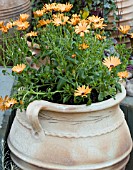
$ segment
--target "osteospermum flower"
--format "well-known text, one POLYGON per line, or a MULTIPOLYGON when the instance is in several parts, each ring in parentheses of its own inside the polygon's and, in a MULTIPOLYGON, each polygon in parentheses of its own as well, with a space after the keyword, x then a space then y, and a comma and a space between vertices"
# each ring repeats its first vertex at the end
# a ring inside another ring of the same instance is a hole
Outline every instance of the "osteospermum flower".
POLYGON ((72 14, 72 18, 80 18, 80 15, 74 14, 72 14))
POLYGON ((4 24, 4 22, 2 21, 0 21, 0 29, 4 24))
POLYGON ((62 18, 60 17, 58 18, 54 18, 53 22, 55 26, 56 25, 57 26, 62 25, 63 21, 62 23, 62 18))
POLYGON ((102 23, 104 22, 100 22, 98 23, 93 23, 93 27, 94 29, 98 29, 98 28, 102 29, 108 25, 104 24, 102 23))
POLYGON ((19 22, 15 25, 17 25, 17 30, 26 30, 29 26, 29 22, 25 21, 26 22, 19 22))
POLYGON ((44 26, 50 23, 52 21, 50 20, 39 20, 38 23, 40 24, 36 25, 39 27, 44 26))
POLYGON ((79 45, 79 49, 83 49, 84 50, 90 47, 86 44, 84 43, 79 45))
POLYGON ((65 25, 69 18, 68 16, 64 16, 62 19, 63 21, 63 25, 65 25))
POLYGON ((38 10, 34 12, 33 11, 34 17, 39 17, 43 16, 44 12, 43 10, 38 10))
POLYGON ((107 67, 108 67, 109 71, 111 71, 111 69, 121 64, 121 62, 119 58, 114 56, 110 56, 112 57, 108 57, 103 60, 103 64, 107 67))
POLYGON ((60 14, 54 14, 52 15, 53 19, 57 18, 61 18, 65 16, 64 15, 63 13, 58 13, 60 14))
POLYGON ((0 97, 0 110, 4 111, 5 110, 9 109, 10 108, 5 105, 5 104, 9 99, 9 97, 7 96, 3 97, 5 98, 0 97))
POLYGON ((88 17, 89 22, 93 23, 97 23, 105 20, 103 19, 105 18, 102 18, 97 16, 91 15, 93 16, 88 17))
POLYGON ((63 4, 59 4, 57 5, 59 10, 62 12, 69 12, 73 6, 73 5, 68 2, 69 3, 63 4))
POLYGON ((28 33, 27 32, 26 37, 33 37, 37 36, 37 32, 32 31, 28 33))
POLYGON ((128 71, 124 71, 122 72, 118 72, 118 74, 117 74, 121 79, 129 77, 128 76, 128 71))
POLYGON ((72 56, 70 57, 75 58, 76 56, 76 54, 72 54, 72 56))
POLYGON ((5 26, 3 25, 0 29, 3 33, 7 33, 9 29, 5 26))
POLYGON ((125 25, 125 26, 120 25, 120 27, 118 27, 118 29, 121 33, 126 34, 127 34, 131 27, 129 25, 125 25))
POLYGON ((45 4, 43 8, 43 11, 47 12, 46 11, 48 12, 49 10, 49 12, 55 9, 56 9, 56 11, 60 11, 58 10, 60 9, 57 10, 57 8, 58 8, 56 3, 53 3, 49 4, 45 4))
POLYGON ((12 68, 12 72, 13 71, 17 73, 21 73, 26 67, 26 65, 24 64, 17 64, 17 66, 15 66, 12 68))
POLYGON ((10 108, 14 106, 14 103, 15 105, 17 103, 16 99, 10 98, 12 99, 8 99, 4 104, 7 108, 10 108))
POLYGON ((128 34, 129 37, 132 38, 133 38, 133 33, 128 34))
POLYGON ((29 17, 29 15, 27 14, 20 14, 19 20, 23 22, 27 20, 29 17))
POLYGON ((106 36, 101 36, 100 34, 96 34, 96 38, 99 40, 103 40, 106 39, 106 36))
POLYGON ((13 24, 10 22, 9 21, 6 25, 7 29, 8 29, 12 28, 13 24))
POLYGON ((24 104, 22 100, 19 101, 20 105, 23 105, 24 104))
POLYGON ((74 25, 74 26, 78 24, 80 20, 79 18, 71 18, 70 21, 68 21, 69 24, 74 25))
POLYGON ((76 34, 80 34, 81 37, 85 36, 84 35, 84 33, 89 33, 89 30, 88 29, 90 28, 90 24, 89 26, 88 24, 84 22, 82 24, 80 21, 80 24, 79 22, 77 26, 75 26, 75 30, 76 34))
POLYGON ((87 86, 86 88, 84 84, 81 88, 80 86, 76 89, 78 90, 75 90, 74 96, 79 96, 86 97, 88 93, 89 94, 91 92, 91 88, 90 88, 87 86))

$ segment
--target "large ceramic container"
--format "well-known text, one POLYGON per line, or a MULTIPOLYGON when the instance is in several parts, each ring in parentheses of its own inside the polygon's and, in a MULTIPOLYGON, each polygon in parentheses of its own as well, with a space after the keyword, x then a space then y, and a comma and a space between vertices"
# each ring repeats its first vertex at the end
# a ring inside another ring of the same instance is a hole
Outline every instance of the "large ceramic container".
POLYGON ((1 0, 0 3, 0 21, 10 21, 10 19, 15 19, 20 16, 19 15, 19 14, 26 13, 31 14, 31 4, 30 0, 1 0))
POLYGON ((132 149, 132 142, 129 130, 122 111, 119 106, 119 104, 124 98, 126 94, 124 87, 122 87, 122 93, 117 94, 116 99, 109 99, 109 100, 93 104, 89 106, 83 105, 67 105, 52 103, 43 100, 37 101, 30 103, 26 111, 21 112, 18 110, 10 131, 8 138, 8 145, 11 151, 11 155, 13 160, 21 169, 26 170, 44 170, 48 169, 59 170, 124 170, 129 158, 130 153, 132 149))

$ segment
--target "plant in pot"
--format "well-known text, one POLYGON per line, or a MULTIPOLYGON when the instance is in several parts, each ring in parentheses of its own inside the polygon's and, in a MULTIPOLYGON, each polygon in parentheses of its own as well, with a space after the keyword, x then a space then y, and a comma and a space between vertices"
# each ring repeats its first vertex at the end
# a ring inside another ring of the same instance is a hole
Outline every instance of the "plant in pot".
MULTIPOLYGON (((26 20, 25 15, 22 15, 17 21, 13 21, 12 24, 17 29, 15 39, 10 40, 5 39, 5 43, 8 47, 3 51, 6 59, 14 64, 12 68, 12 75, 16 77, 14 87, 14 93, 10 96, 0 97, 0 109, 5 110, 10 108, 17 109, 16 115, 11 128, 8 138, 8 145, 11 151, 11 156, 14 162, 22 169, 33 169, 37 170, 48 169, 102 169, 124 169, 128 161, 132 146, 132 142, 129 130, 122 112, 119 107, 119 103, 123 100, 126 95, 125 88, 121 85, 120 80, 125 79, 127 75, 126 68, 130 54, 123 44, 113 45, 112 39, 105 37, 104 27, 105 29, 104 19, 96 16, 89 16, 86 20, 75 14, 70 15, 72 5, 68 3, 65 4, 55 3, 44 5, 43 9, 34 11, 35 20, 33 30, 27 33, 26 29, 29 25, 26 20), (39 48, 39 53, 33 55, 33 51, 28 47, 27 40, 28 38, 31 42, 32 47, 37 44, 39 48), (22 21, 22 16, 25 18, 22 21)), ((6 67, 7 60, 2 60, 3 65, 6 67)))

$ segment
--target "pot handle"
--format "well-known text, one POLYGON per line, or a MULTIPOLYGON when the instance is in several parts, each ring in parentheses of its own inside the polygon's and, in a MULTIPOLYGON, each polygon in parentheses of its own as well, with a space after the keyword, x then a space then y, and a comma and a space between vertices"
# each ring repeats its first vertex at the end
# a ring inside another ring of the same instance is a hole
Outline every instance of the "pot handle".
POLYGON ((42 100, 36 100, 32 102, 28 105, 28 106, 26 110, 26 116, 29 122, 32 127, 32 130, 34 137, 44 137, 45 135, 45 133, 40 123, 38 117, 38 113, 39 115, 40 110, 45 110, 46 106, 47 106, 47 102, 46 102, 42 100))

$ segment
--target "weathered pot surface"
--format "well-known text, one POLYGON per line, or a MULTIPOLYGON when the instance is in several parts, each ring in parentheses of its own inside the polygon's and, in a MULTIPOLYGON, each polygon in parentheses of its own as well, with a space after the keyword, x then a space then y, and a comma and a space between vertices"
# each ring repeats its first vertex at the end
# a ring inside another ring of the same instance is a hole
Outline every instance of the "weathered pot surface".
POLYGON ((116 99, 109 99, 109 100, 93 104, 89 106, 83 105, 66 105, 53 103, 45 101, 35 101, 30 103, 26 111, 21 112, 18 110, 14 121, 11 128, 10 133, 8 137, 8 145, 11 151, 12 158, 15 163, 21 168, 25 170, 44 170, 48 169, 69 170, 69 169, 74 170, 123 170, 128 162, 130 153, 132 149, 132 141, 128 127, 126 122, 124 118, 124 115, 119 106, 119 104, 124 98, 126 94, 125 88, 121 87, 123 92, 116 95, 116 99))

